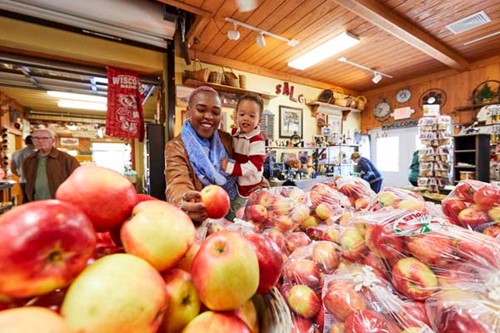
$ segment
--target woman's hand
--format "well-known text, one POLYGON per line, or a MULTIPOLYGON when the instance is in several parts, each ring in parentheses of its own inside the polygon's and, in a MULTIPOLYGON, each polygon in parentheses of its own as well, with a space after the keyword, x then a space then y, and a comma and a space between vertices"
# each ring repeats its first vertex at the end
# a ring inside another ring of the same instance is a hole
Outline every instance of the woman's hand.
POLYGON ((190 217, 193 222, 201 223, 208 218, 206 211, 205 206, 201 201, 201 197, 199 191, 190 190, 192 191, 186 191, 183 195, 181 200, 179 204, 179 208, 180 208, 190 217))

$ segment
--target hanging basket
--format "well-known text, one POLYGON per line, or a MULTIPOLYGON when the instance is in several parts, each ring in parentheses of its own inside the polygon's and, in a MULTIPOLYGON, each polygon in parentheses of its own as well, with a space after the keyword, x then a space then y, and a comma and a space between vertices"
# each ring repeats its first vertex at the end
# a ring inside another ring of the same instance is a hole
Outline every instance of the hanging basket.
POLYGON ((210 74, 210 70, 208 68, 204 68, 201 63, 197 58, 193 62, 193 69, 192 71, 188 70, 185 70, 187 80, 188 79, 190 79, 198 81, 207 82, 210 74), (195 68, 199 67, 199 69, 195 68))

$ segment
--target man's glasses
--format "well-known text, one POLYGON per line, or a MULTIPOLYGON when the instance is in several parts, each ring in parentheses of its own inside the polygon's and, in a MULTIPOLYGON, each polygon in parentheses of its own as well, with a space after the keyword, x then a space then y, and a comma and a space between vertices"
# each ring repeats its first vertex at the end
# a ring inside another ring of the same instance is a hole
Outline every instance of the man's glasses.
POLYGON ((43 139, 43 141, 48 140, 53 138, 50 137, 31 137, 35 140, 37 140, 42 141, 43 139))

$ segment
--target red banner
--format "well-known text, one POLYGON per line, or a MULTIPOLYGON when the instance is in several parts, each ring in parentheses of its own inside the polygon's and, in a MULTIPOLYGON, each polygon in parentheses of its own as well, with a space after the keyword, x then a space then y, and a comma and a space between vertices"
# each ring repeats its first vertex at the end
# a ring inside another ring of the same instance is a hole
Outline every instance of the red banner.
POLYGON ((144 97, 140 80, 138 74, 136 73, 110 67, 107 67, 108 82, 107 105, 106 134, 110 136, 122 138, 132 138, 139 139, 142 143, 144 136, 144 118, 142 104, 144 97))

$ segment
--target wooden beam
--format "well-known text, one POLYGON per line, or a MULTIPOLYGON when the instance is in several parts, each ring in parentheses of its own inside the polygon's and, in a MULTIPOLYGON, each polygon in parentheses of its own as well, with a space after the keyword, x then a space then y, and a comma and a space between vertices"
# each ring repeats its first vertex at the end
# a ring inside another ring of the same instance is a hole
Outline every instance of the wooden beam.
POLYGON ((210 18, 214 15, 212 12, 175 0, 156 0, 158 1, 172 6, 188 12, 192 13, 196 15, 195 20, 189 31, 187 32, 186 37, 190 45, 194 45, 194 38, 198 36, 208 24, 210 22, 210 18))
POLYGON ((410 45, 452 68, 462 71, 470 69, 470 63, 458 54, 436 39, 415 26, 406 19, 398 15, 394 12, 383 6, 380 2, 371 0, 332 0, 340 5, 385 31, 400 39, 410 45))
MULTIPOLYGON (((270 70, 238 61, 213 55, 200 52, 196 52, 196 58, 203 62, 216 65, 229 67, 235 69, 255 74, 278 79, 284 81, 288 81, 313 87, 323 89, 331 89, 335 87, 332 84, 328 83, 304 78, 304 77, 288 74, 282 72, 270 70)), ((344 89, 343 87, 344 92, 351 95, 358 95, 359 92, 352 90, 344 89)))

